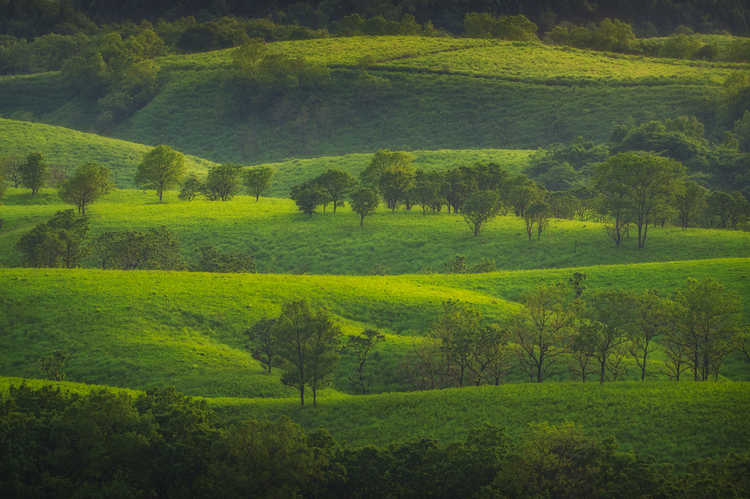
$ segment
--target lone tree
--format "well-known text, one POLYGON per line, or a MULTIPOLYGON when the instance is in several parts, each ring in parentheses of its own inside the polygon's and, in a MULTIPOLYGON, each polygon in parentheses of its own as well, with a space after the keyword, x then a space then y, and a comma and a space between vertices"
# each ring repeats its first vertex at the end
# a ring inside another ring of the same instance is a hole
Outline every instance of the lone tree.
POLYGON ((32 196, 36 195, 39 189, 45 185, 49 176, 49 168, 42 155, 36 152, 32 152, 27 157, 26 162, 19 167, 19 172, 22 185, 32 190, 32 196))
POLYGON ((300 210, 311 217, 318 206, 325 205, 331 201, 328 193, 316 184, 308 182, 301 185, 296 185, 291 188, 290 195, 291 199, 294 200, 300 210))
POLYGON ((497 217, 502 212, 503 206, 496 191, 482 190, 471 195, 462 206, 461 214, 469 227, 476 237, 478 235, 483 224, 497 217))
POLYGON ((363 221, 366 216, 374 214, 377 210, 379 203, 379 198, 376 192, 368 188, 360 188, 351 195, 351 207, 354 212, 360 215, 360 226, 363 226, 363 221))
POLYGON ((244 180, 245 185, 250 193, 256 197, 256 202, 259 201, 259 198, 263 191, 270 187, 274 173, 273 168, 263 166, 248 169, 245 173, 244 180))
POLYGON ((144 154, 144 158, 137 168, 135 179, 135 184, 142 185, 147 189, 155 189, 161 202, 163 198, 163 192, 173 186, 181 184, 184 178, 186 171, 185 157, 182 154, 165 145, 159 145, 148 152, 144 154))
POLYGON ((78 167, 73 177, 64 181, 58 190, 58 194, 63 201, 76 205, 78 209, 78 213, 84 216, 86 215, 85 209, 87 204, 90 204, 103 195, 106 195, 114 190, 114 184, 108 180, 110 169, 92 162, 90 162, 78 167))
POLYGON ((315 406, 317 390, 322 389, 329 384, 339 359, 339 339, 342 333, 339 326, 335 324, 326 311, 322 310, 315 312, 310 309, 305 300, 284 303, 282 312, 272 329, 275 347, 275 354, 279 360, 278 365, 284 373, 281 380, 284 384, 299 389, 301 403, 304 407, 306 385, 310 387, 313 393, 313 406, 315 406))

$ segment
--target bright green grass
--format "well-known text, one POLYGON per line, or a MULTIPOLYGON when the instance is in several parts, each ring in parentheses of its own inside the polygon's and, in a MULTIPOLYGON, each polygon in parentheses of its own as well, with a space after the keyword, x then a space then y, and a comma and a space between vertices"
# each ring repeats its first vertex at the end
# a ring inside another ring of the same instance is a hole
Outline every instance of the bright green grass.
MULTIPOLYGON (((276 317, 285 301, 306 299, 315 307, 326 307, 349 335, 369 326, 388 333, 388 340, 368 363, 376 392, 405 390, 395 375, 397 361, 409 347, 412 338, 424 336, 440 312, 443 300, 460 300, 481 312, 488 322, 502 322, 517 305, 518 294, 541 283, 567 279, 575 271, 587 272, 589 289, 615 286, 639 292, 656 286, 666 295, 682 284, 688 276, 701 280, 712 276, 743 298, 745 318, 750 317, 750 258, 616 266, 603 266, 557 270, 514 271, 468 276, 420 275, 358 277, 354 276, 303 276, 256 274, 233 275, 178 272, 39 269, 0 269, 0 290, 5 301, 0 324, 0 376, 41 377, 36 360, 60 348, 69 354, 66 370, 71 381, 135 388, 173 385, 190 395, 248 397, 294 397, 294 391, 281 385, 276 376, 265 373, 245 348, 245 331, 262 317, 276 317)), ((347 378, 356 365, 352 355, 346 351, 327 397, 354 390, 347 378)), ((736 380, 750 378, 746 360, 737 357, 724 375, 736 380)), ((658 354, 649 379, 658 379, 658 354)), ((510 379, 525 382, 520 372, 510 379)), ((635 376, 635 366, 631 366, 630 379, 635 376)))
MULTIPOLYGON (((707 229, 650 228, 645 248, 639 249, 632 238, 618 247, 607 236, 602 224, 554 219, 540 240, 528 240, 522 219, 511 216, 500 217, 486 224, 479 236, 474 237, 461 216, 444 212, 423 216, 421 209, 389 211, 383 207, 359 227, 359 216, 345 206, 335 213, 316 213, 311 218, 297 210, 293 202, 285 199, 263 198, 257 204, 254 197, 238 196, 228 202, 178 201, 174 191, 167 193, 162 204, 152 191, 121 190, 105 197, 88 207, 93 237, 107 230, 143 230, 164 225, 178 234, 185 258, 195 260, 194 250, 203 245, 215 245, 223 250, 248 251, 256 257, 259 272, 291 273, 309 264, 311 274, 346 274, 367 275, 373 272, 393 274, 417 273, 426 268, 444 273, 446 263, 458 253, 466 256, 470 265, 483 258, 495 260, 498 269, 562 268, 584 266, 750 256, 750 232, 707 229)), ((55 199, 54 191, 42 190, 39 200, 48 204, 36 205, 27 190, 10 188, 0 209, 0 218, 5 218, 5 226, 0 231, 0 265, 20 266, 20 255, 12 248, 24 233, 59 210, 72 208, 55 199)))
POLYGON ((612 54, 537 44, 510 42, 496 42, 491 46, 469 48, 455 52, 444 52, 384 62, 383 66, 390 68, 422 69, 439 72, 451 71, 460 74, 487 77, 497 77, 508 80, 553 83, 567 82, 582 84, 594 82, 613 84, 679 84, 718 86, 734 71, 747 69, 747 64, 712 63, 612 54))
MULTIPOLYGON (((137 165, 142 161, 144 153, 148 152, 151 148, 145 145, 108 138, 56 126, 0 119, 0 154, 14 154, 24 158, 31 152, 38 152, 43 155, 48 165, 59 164, 67 165, 70 176, 78 166, 87 162, 94 162, 112 169, 111 178, 119 188, 132 188, 137 165)), ((204 174, 214 163, 192 156, 186 156, 187 171, 204 174)))
POLYGON ((402 442, 422 438, 436 438, 442 441, 464 439, 469 429, 485 422, 508 428, 511 437, 519 438, 529 422, 557 424, 572 421, 582 425, 587 432, 602 437, 615 436, 622 450, 654 455, 658 461, 671 461, 680 469, 691 460, 725 455, 729 452, 746 452, 750 443, 750 428, 744 419, 750 408, 750 385, 746 383, 718 383, 622 382, 612 384, 547 383, 456 389, 406 394, 385 394, 368 397, 345 396, 322 401, 319 408, 299 409, 293 400, 212 400, 211 406, 222 416, 232 418, 267 415, 274 417, 285 415, 309 428, 324 425, 339 442, 346 442, 347 446, 384 445, 392 441, 402 442))
MULTIPOLYGON (((568 142, 579 135, 594 141, 608 141, 613 124, 636 124, 645 121, 695 115, 709 126, 714 112, 705 105, 717 96, 718 86, 730 71, 748 66, 639 58, 549 47, 538 44, 517 44, 486 40, 423 39, 416 37, 359 37, 271 43, 268 51, 279 51, 328 63, 332 69, 330 86, 317 91, 314 99, 299 101, 294 94, 285 97, 293 112, 285 118, 275 119, 271 102, 268 110, 241 117, 222 83, 232 75, 231 50, 159 59, 161 87, 155 99, 112 132, 114 137, 146 145, 168 144, 181 151, 217 162, 231 161, 243 164, 279 163, 287 158, 330 157, 373 152, 383 147, 393 150, 486 149, 535 149, 556 141, 568 142), (393 88, 374 102, 363 103, 356 86, 360 73, 358 62, 365 56, 370 57, 369 73, 390 79, 393 88), (241 139, 251 119, 257 128, 258 150, 251 153, 241 147, 241 139), (304 107, 307 116, 304 130, 297 124, 304 107)), ((31 111, 41 121, 82 130, 94 130, 97 113, 96 106, 64 91, 55 72, 23 79, 0 79, 0 108, 13 111, 31 111)))

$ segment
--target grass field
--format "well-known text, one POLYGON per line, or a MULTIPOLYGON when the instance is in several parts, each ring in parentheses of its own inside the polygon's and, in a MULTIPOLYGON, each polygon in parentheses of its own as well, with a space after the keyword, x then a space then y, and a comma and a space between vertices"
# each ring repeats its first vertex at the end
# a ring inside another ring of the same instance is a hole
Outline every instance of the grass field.
MULTIPOLYGON (((359 216, 346 207, 335 213, 316 213, 311 218, 297 210, 296 205, 288 199, 263 198, 257 203, 253 197, 239 195, 229 202, 177 201, 176 192, 168 192, 161 204, 153 191, 120 190, 87 207, 93 237, 107 230, 144 230, 165 225, 179 236, 184 256, 189 260, 196 258, 193 251, 202 245, 213 245, 225 250, 249 252, 256 257, 259 272, 291 273, 309 264, 311 274, 341 274, 368 275, 372 273, 403 274, 424 271, 444 272, 447 262, 458 253, 466 256, 470 265, 483 258, 495 260, 498 270, 556 268, 663 261, 750 256, 750 233, 740 231, 667 228, 651 228, 645 248, 639 250, 634 239, 618 247, 607 237, 602 224, 555 219, 539 240, 528 240, 523 220, 512 216, 500 217, 486 224, 479 236, 474 237, 461 216, 444 212, 423 216, 421 209, 389 211, 383 207, 359 227, 359 216)), ((20 256, 13 248, 23 233, 60 210, 72 208, 60 202, 53 190, 44 190, 34 199, 27 190, 10 188, 0 212, 6 223, 0 231, 0 265, 20 266, 20 256)))
MULTIPOLYGON (((154 100, 115 129, 112 137, 148 145, 167 144, 180 151, 216 162, 232 161, 247 164, 278 163, 286 159, 370 153, 380 148, 396 150, 481 149, 535 149, 556 141, 569 141, 579 136, 599 142, 608 141, 613 126, 695 114, 706 126, 710 136, 720 85, 732 71, 746 71, 749 65, 700 62, 626 56, 525 43, 464 39, 403 37, 353 37, 270 43, 268 53, 284 53, 327 64, 331 69, 331 84, 303 97, 291 92, 245 115, 237 114, 237 104, 223 85, 232 76, 231 49, 194 55, 172 55, 159 59, 161 87, 154 100), (373 100, 364 101, 356 88, 362 69, 389 80, 392 88, 373 100), (242 144, 250 132, 258 147, 252 154, 242 144)), ((0 107, 6 117, 18 112, 31 112, 38 121, 85 131, 94 130, 98 112, 95 104, 65 91, 56 72, 25 77, 8 77, 0 80, 0 107)))

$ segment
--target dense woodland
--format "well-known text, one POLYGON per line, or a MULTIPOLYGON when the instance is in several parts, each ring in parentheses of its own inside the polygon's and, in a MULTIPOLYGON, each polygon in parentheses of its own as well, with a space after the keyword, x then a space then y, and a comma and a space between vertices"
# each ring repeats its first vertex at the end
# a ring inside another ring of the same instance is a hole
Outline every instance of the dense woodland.
POLYGON ((701 1, 364 2, 148 2, 0 0, 0 376, 0 397, 0 493, 5 497, 577 497, 750 497, 748 477, 750 346, 750 262, 750 15, 741 0, 701 1))

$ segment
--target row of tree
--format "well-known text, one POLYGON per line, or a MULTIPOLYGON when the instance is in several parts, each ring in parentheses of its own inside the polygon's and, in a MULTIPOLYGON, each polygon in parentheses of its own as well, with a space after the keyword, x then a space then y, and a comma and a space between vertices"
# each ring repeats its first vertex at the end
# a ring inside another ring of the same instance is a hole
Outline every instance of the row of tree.
POLYGON ((143 231, 134 230, 108 231, 89 242, 90 218, 76 217, 74 210, 58 211, 50 220, 38 223, 32 230, 22 235, 14 248, 22 254, 22 266, 34 268, 79 268, 84 258, 90 257, 104 270, 185 270, 201 272, 256 273, 255 259, 251 254, 232 251, 225 253, 212 246, 202 246, 196 250, 198 263, 187 265, 180 251, 179 240, 173 232, 164 226, 143 231))
POLYGON ((521 308, 502 325, 483 325, 479 312, 457 301, 443 302, 443 311, 426 338, 414 341, 410 352, 401 363, 399 377, 416 390, 423 390, 486 384, 498 385, 512 368, 519 368, 533 382, 540 383, 552 377, 559 377, 567 371, 578 380, 596 379, 600 382, 622 380, 625 373, 625 359, 630 358, 638 367, 641 380, 646 379, 648 368, 655 364, 649 357, 658 349, 666 359, 659 372, 677 381, 689 374, 696 382, 717 379, 724 361, 731 352, 739 350, 750 359, 750 330, 741 326, 740 299, 711 278, 700 283, 691 278, 669 298, 661 298, 657 290, 649 290, 640 295, 620 289, 608 288, 585 293, 585 274, 576 273, 568 282, 541 286, 521 296, 521 308))
POLYGON ((104 389, 94 390, 87 394, 65 393, 49 384, 41 389, 13 385, 0 401, 0 425, 2 493, 5 498, 98 496, 174 498, 256 497, 261 498, 438 498, 521 497, 592 498, 597 497, 652 498, 746 497, 750 491, 747 473, 750 457, 733 455, 691 463, 687 475, 677 475, 671 465, 658 464, 651 458, 620 452, 614 438, 602 440, 586 435, 580 425, 550 426, 544 423, 530 424, 521 438, 514 442, 504 429, 487 424, 471 429, 465 439, 448 444, 431 439, 356 448, 338 445, 324 428, 308 432, 289 420, 249 419, 228 427, 219 424, 204 400, 189 399, 173 389, 152 389, 136 396, 104 389))

